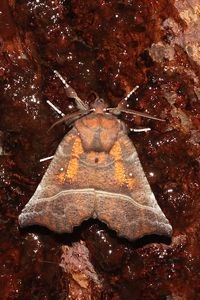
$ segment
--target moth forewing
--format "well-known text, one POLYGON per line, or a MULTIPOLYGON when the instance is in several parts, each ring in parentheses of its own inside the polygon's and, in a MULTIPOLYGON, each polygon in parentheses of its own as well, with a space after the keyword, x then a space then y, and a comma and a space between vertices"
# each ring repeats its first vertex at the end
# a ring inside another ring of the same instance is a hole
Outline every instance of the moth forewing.
POLYGON ((91 218, 97 218, 101 221, 106 223, 109 227, 117 232, 119 236, 122 236, 130 240, 134 240, 145 235, 154 234, 171 236, 172 232, 172 227, 157 203, 140 163, 136 149, 128 137, 123 124, 117 117, 110 113, 106 112, 103 104, 97 101, 92 112, 83 116, 74 122, 74 127, 65 136, 59 146, 42 180, 34 194, 25 207, 19 217, 19 222, 22 227, 35 224, 44 226, 58 233, 67 232, 71 232, 75 226, 81 225, 82 221, 91 218))

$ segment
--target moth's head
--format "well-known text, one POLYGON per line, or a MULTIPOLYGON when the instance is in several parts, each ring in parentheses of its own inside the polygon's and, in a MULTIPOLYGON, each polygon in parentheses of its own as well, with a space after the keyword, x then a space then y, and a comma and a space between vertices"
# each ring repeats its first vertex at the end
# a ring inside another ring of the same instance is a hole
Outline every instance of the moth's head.
POLYGON ((97 97, 91 106, 92 109, 97 113, 103 113, 105 112, 107 107, 108 107, 107 103, 104 100, 104 99, 97 97))

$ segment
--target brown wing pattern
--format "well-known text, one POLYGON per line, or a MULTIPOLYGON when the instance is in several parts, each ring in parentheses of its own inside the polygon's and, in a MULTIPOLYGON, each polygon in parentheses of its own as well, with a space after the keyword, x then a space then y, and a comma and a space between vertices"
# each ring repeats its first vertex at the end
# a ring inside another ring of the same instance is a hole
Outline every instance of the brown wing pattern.
POLYGON ((140 162, 135 148, 132 143, 126 135, 122 133, 118 140, 115 144, 115 151, 112 152, 115 157, 115 170, 116 184, 118 184, 120 189, 120 179, 121 181, 121 193, 117 193, 117 188, 115 194, 111 193, 107 194, 101 191, 98 195, 95 208, 98 218, 108 224, 111 228, 116 230, 118 234, 132 240, 146 235, 153 234, 171 236, 172 232, 172 228, 164 214, 160 208, 156 200, 148 182, 140 162), (119 149, 121 153, 119 156, 119 149), (119 145, 116 147, 116 143, 119 145))
POLYGON ((60 144, 45 174, 32 197, 26 205, 19 217, 19 222, 21 227, 32 225, 42 225, 58 233, 65 232, 71 232, 74 226, 78 225, 85 219, 87 219, 93 216, 94 208, 94 191, 91 189, 84 190, 78 188, 76 180, 72 180, 77 176, 71 171, 75 165, 77 168, 76 172, 78 172, 78 167, 77 163, 79 159, 78 155, 82 154, 77 151, 77 131, 74 127, 64 138, 60 144))
POLYGON ((109 153, 100 152, 102 153, 95 152, 85 153, 81 141, 75 128, 73 128, 64 138, 60 144, 52 161, 36 191, 19 216, 19 222, 22 227, 35 224, 46 226, 48 228, 59 233, 64 232, 71 232, 74 226, 80 225, 83 220, 96 217, 107 224, 111 228, 117 231, 118 234, 132 240, 148 234, 171 235, 172 229, 170 224, 158 205, 153 193, 146 178, 140 162, 135 148, 127 136, 122 132, 109 153))

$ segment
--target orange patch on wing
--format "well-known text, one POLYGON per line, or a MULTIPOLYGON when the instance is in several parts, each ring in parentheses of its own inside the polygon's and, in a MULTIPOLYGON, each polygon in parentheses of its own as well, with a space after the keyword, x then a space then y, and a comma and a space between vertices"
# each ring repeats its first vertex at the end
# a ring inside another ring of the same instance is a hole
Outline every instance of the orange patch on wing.
POLYGON ((74 180, 77 174, 79 165, 79 160, 80 156, 83 152, 83 150, 81 140, 78 136, 75 140, 72 148, 71 157, 70 161, 69 161, 65 177, 70 180, 74 180))
POLYGON ((135 187, 136 182, 135 177, 134 179, 130 173, 128 176, 128 178, 126 177, 125 170, 123 163, 122 153, 121 150, 121 146, 119 142, 116 142, 112 148, 110 152, 110 154, 114 157, 115 163, 115 177, 117 182, 121 185, 125 184, 127 185, 129 189, 133 189, 134 185, 135 187))
POLYGON ((73 180, 74 180, 77 174, 79 165, 79 158, 80 156, 83 152, 83 150, 80 138, 78 137, 77 137, 74 142, 71 153, 71 157, 68 164, 67 169, 68 170, 60 172, 57 176, 58 181, 62 183, 66 181, 67 179, 72 181, 73 180))
POLYGON ((65 174, 66 173, 62 172, 58 174, 57 177, 58 181, 61 183, 63 183, 65 180, 65 174))
POLYGON ((133 188, 136 184, 136 180, 133 178, 130 178, 126 179, 126 181, 127 185, 130 190, 133 189, 133 188))
POLYGON ((115 177, 117 182, 121 185, 123 185, 124 184, 126 180, 125 179, 125 172, 122 159, 121 147, 119 142, 116 142, 113 146, 110 152, 110 154, 114 157, 115 163, 115 177))

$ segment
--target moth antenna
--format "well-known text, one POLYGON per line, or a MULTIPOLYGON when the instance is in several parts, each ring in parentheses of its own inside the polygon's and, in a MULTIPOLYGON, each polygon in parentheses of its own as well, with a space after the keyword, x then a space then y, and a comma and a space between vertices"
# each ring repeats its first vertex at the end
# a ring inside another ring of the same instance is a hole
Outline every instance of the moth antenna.
POLYGON ((160 121, 164 121, 166 120, 156 117, 155 117, 147 113, 137 111, 129 109, 124 109, 117 106, 118 107, 110 108, 106 108, 106 111, 108 111, 113 114, 116 115, 118 115, 122 113, 123 112, 129 114, 140 116, 146 118, 155 120, 160 121))
MULTIPOLYGON (((117 109, 121 111, 122 107, 123 109, 124 103, 125 102, 130 98, 130 97, 139 87, 139 85, 136 85, 119 103, 118 102, 117 109)), ((120 114, 120 113, 121 112, 117 113, 120 114)))
POLYGON ((136 85, 127 95, 127 96, 120 102, 127 101, 130 96, 139 88, 139 85, 136 85))
POLYGON ((117 106, 118 107, 112 108, 107 108, 106 111, 110 111, 109 112, 114 114, 115 115, 119 115, 123 112, 128 114, 137 115, 142 117, 151 119, 159 121, 164 121, 166 120, 156 117, 155 117, 147 113, 136 111, 131 109, 123 108, 123 105, 126 100, 140 87, 137 85, 127 94, 127 96, 121 100, 117 106))
POLYGON ((89 107, 80 99, 74 89, 69 85, 58 71, 54 70, 53 69, 54 74, 59 78, 65 87, 67 96, 74 99, 78 108, 78 109, 83 110, 88 110, 89 107))
POLYGON ((122 112, 129 114, 137 115, 142 117, 151 119, 159 121, 161 121, 165 122, 165 119, 160 119, 162 118, 155 117, 147 113, 137 111, 129 109, 119 109, 121 113, 122 112))

